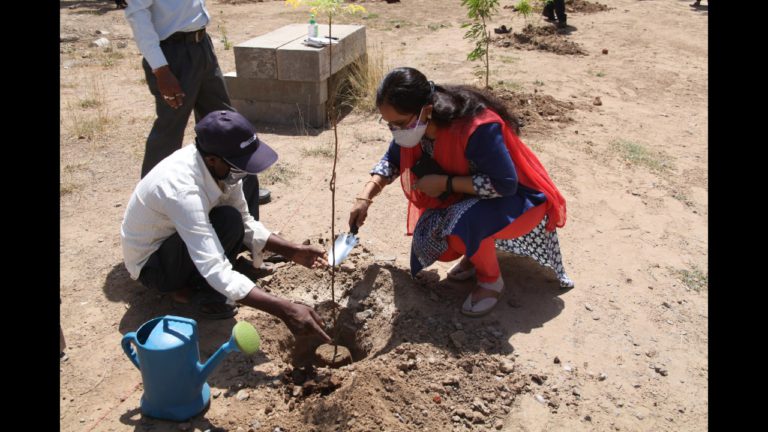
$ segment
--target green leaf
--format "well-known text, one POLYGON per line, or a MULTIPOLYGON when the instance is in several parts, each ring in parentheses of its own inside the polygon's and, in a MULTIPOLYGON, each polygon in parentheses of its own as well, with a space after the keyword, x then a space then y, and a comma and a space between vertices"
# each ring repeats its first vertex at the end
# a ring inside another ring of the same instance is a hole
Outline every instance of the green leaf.
POLYGON ((528 17, 533 11, 533 9, 531 5, 528 0, 520 0, 516 5, 515 7, 516 11, 525 17, 528 17))

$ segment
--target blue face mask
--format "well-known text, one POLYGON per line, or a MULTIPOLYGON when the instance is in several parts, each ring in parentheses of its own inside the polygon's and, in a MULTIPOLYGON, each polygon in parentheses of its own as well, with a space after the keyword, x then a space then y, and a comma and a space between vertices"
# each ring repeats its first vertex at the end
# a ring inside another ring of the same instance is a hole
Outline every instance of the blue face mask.
POLYGON ((423 111, 423 107, 419 113, 414 124, 402 129, 390 127, 390 130, 393 136, 395 143, 400 146, 406 148, 412 148, 419 144, 426 131, 428 122, 419 125, 419 120, 423 111))

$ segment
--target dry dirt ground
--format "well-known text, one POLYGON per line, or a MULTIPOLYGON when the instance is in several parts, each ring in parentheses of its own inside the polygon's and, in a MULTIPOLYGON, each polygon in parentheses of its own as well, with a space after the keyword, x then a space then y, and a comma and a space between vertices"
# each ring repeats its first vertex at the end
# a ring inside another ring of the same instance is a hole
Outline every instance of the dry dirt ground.
MULTIPOLYGON (((509 8, 500 9, 493 26, 505 24, 519 34, 527 23, 534 27, 527 36, 555 37, 563 47, 578 47, 584 54, 570 54, 551 50, 523 47, 513 35, 501 35, 492 49, 491 85, 526 119, 522 139, 536 151, 568 201, 569 220, 559 232, 565 265, 576 287, 562 292, 550 274, 520 257, 500 256, 507 289, 494 313, 479 319, 464 318, 457 311, 471 284, 446 282, 447 263, 436 264, 414 280, 407 274, 409 239, 403 235, 405 202, 398 188, 388 188, 375 202, 350 265, 337 278, 342 309, 337 328, 358 361, 350 366, 335 370, 304 368, 312 341, 294 341, 285 327, 263 312, 242 309, 236 319, 250 321, 263 335, 263 350, 252 358, 233 352, 209 378, 215 396, 208 411, 184 424, 142 418, 138 408, 142 392, 140 375, 120 350, 120 337, 154 316, 190 312, 129 279, 122 263, 119 229, 125 207, 139 174, 145 139, 154 117, 153 101, 145 85, 139 54, 122 11, 105 1, 61 1, 61 220, 60 263, 61 323, 68 345, 61 367, 60 423, 62 431, 195 430, 261 431, 476 430, 543 431, 560 430, 705 431, 708 417, 707 196, 707 9, 691 10, 688 0, 600 0, 610 8, 592 13, 574 11, 569 14, 570 29, 563 35, 534 29, 549 26, 539 15, 525 22, 509 8), (111 49, 89 47, 99 31, 111 41, 111 49)), ((369 52, 378 52, 390 67, 405 65, 417 67, 438 83, 476 83, 475 64, 465 60, 471 44, 463 39, 465 14, 458 0, 404 0, 399 3, 364 1, 368 17, 341 20, 367 24, 369 52)), ((261 208, 263 223, 290 239, 318 244, 330 237, 328 131, 258 125, 262 138, 280 152, 279 166, 261 178, 272 192, 273 202, 261 208)), ((374 115, 357 111, 341 120, 336 226, 344 226, 351 203, 387 145, 389 134, 374 115)), ((281 1, 207 1, 213 20, 209 27, 223 71, 234 71, 234 56, 224 42, 238 43, 290 23, 305 22, 308 12, 292 10, 281 1)), ((328 317, 329 274, 288 264, 272 268, 259 283, 276 294, 314 304, 328 317)), ((206 358, 227 338, 235 321, 199 321, 201 357, 206 358)), ((190 122, 185 143, 193 136, 190 122)))

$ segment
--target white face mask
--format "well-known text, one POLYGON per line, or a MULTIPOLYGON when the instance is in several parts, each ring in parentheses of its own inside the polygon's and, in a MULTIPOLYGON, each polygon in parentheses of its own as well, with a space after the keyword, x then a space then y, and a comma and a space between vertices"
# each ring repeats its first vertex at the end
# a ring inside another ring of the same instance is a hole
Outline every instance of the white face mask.
POLYGON ((230 167, 230 170, 228 174, 222 181, 227 185, 232 186, 247 176, 248 174, 247 172, 230 167))
POLYGON ((419 120, 423 111, 423 107, 416 120, 416 124, 412 127, 403 129, 396 129, 390 128, 395 143, 400 146, 406 148, 410 148, 414 147, 420 143, 421 139, 424 136, 427 126, 428 121, 423 124, 419 124, 419 120))

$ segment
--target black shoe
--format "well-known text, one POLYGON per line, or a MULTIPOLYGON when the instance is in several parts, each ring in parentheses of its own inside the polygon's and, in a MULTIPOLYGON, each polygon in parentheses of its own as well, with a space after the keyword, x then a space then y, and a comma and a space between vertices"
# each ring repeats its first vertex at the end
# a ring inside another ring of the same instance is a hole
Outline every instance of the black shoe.
POLYGON ((197 313, 200 318, 215 320, 227 319, 235 316, 238 310, 236 306, 230 305, 223 303, 214 302, 210 303, 205 303, 197 305, 197 313))
POLYGON ((561 21, 556 24, 556 27, 559 29, 566 29, 568 26, 566 22, 565 21, 561 21))
POLYGON ((556 19, 554 15, 549 15, 543 14, 543 17, 544 15, 546 21, 552 22, 556 20, 556 19))
POLYGON ((206 285, 201 283, 195 290, 190 300, 196 309, 197 314, 201 318, 214 320, 231 318, 237 314, 238 310, 237 306, 227 304, 224 296, 206 285))
POLYGON ((259 194, 258 203, 261 204, 265 204, 270 202, 271 200, 271 193, 269 190, 265 189, 259 188, 259 194))
POLYGON ((282 255, 278 254, 274 254, 270 256, 263 259, 264 262, 267 262, 275 264, 277 263, 288 262, 289 260, 285 257, 282 255))
POLYGON ((498 28, 494 28, 494 32, 497 34, 506 34, 511 32, 511 29, 509 29, 504 25, 502 25, 498 28))

